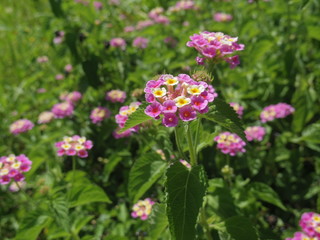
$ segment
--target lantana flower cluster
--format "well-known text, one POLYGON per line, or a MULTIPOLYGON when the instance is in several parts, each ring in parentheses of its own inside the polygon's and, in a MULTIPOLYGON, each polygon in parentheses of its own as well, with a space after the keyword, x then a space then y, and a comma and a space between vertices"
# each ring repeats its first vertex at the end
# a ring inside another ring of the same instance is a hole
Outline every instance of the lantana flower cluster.
POLYGON ((291 105, 284 103, 277 103, 279 104, 271 105, 270 105, 264 108, 260 115, 261 122, 265 123, 266 122, 272 121, 275 119, 284 118, 293 113, 295 110, 291 105))
POLYGON ((75 103, 82 99, 82 95, 81 93, 77 91, 74 91, 69 93, 64 93, 60 96, 60 100, 69 102, 74 104, 75 103))
POLYGON ((226 61, 230 64, 230 68, 234 68, 240 63, 238 55, 230 56, 232 54, 237 51, 242 51, 245 45, 237 43, 238 39, 237 37, 231 37, 221 32, 212 32, 204 31, 199 34, 195 34, 189 38, 192 40, 186 43, 188 47, 193 47, 204 57, 197 57, 196 59, 199 65, 204 64, 205 60, 213 60, 214 62, 218 62, 222 60, 226 61))
POLYGON ((139 126, 136 126, 127 130, 122 133, 118 132, 125 126, 126 121, 127 121, 129 116, 138 109, 141 104, 140 102, 132 102, 130 105, 121 107, 119 112, 120 113, 115 116, 116 122, 117 123, 119 127, 113 134, 115 138, 119 138, 131 136, 133 132, 137 132, 139 130, 139 126))
POLYGON ((316 240, 320 239, 320 214, 319 214, 312 212, 307 212, 303 214, 302 215, 299 224, 301 227, 303 232, 297 232, 295 233, 293 238, 286 238, 286 240, 316 240))
POLYGON ((233 102, 231 102, 230 105, 236 112, 238 115, 240 119, 243 115, 243 113, 244 107, 237 103, 233 102))
POLYGON ((105 97, 106 99, 107 100, 113 102, 113 103, 118 102, 123 103, 125 101, 126 97, 126 93, 124 91, 118 90, 112 90, 107 92, 105 97))
POLYGON ((97 124, 110 117, 111 113, 109 109, 105 107, 97 107, 93 109, 90 116, 91 121, 95 124, 97 124))
POLYGON ((52 108, 51 111, 54 115, 55 118, 63 118, 72 116, 74 111, 74 107, 72 103, 67 101, 64 102, 55 104, 52 108))
POLYGON ((156 80, 152 80, 148 81, 144 90, 146 94, 146 102, 152 103, 146 107, 145 112, 148 116, 158 119, 163 116, 162 122, 165 127, 174 127, 178 125, 180 119, 183 121, 191 121, 197 118, 198 113, 202 114, 208 112, 208 103, 213 101, 215 97, 215 90, 205 82, 201 81, 198 82, 194 80, 187 74, 180 74, 176 77, 166 74, 161 76, 156 80))
POLYGON ((217 22, 228 22, 232 20, 233 19, 232 15, 220 12, 216 13, 215 13, 213 17, 213 19, 217 22))
POLYGON ((10 132, 15 135, 25 132, 26 132, 30 130, 34 127, 34 125, 30 120, 26 119, 21 119, 14 122, 10 125, 10 132))
POLYGON ((76 155, 81 158, 85 158, 88 157, 88 151, 86 150, 90 150, 93 146, 93 145, 92 141, 88 140, 85 137, 81 137, 77 135, 76 135, 72 137, 67 136, 63 138, 63 141, 57 142, 55 145, 57 149, 57 155, 60 156, 66 155, 69 156, 74 156, 76 155))
POLYGON ((258 141, 262 141, 264 136, 265 136, 266 132, 265 128, 260 126, 253 126, 251 127, 247 127, 245 130, 246 137, 248 141, 252 141, 256 140, 258 141))
POLYGON ((13 180, 17 182, 23 181, 25 178, 23 174, 24 172, 28 172, 31 168, 32 163, 29 159, 29 158, 22 154, 18 156, 12 154, 8 156, 4 156, 0 157, 0 184, 4 185, 10 183, 12 179, 13 180))
POLYGON ((246 146, 246 144, 238 135, 228 132, 223 132, 214 138, 214 142, 215 140, 217 143, 217 148, 221 150, 223 152, 221 153, 227 154, 231 156, 235 156, 238 153, 243 153, 246 151, 244 147, 246 146))
POLYGON ((152 206, 156 203, 149 198, 147 198, 143 200, 139 200, 136 204, 135 203, 132 209, 133 211, 131 214, 132 217, 135 218, 141 218, 139 219, 144 220, 148 219, 149 215, 151 214, 152 208, 152 206))
POLYGON ((168 10, 170 12, 178 12, 184 10, 189 10, 191 9, 196 10, 197 8, 194 1, 190 0, 185 0, 181 1, 178 1, 175 6, 170 7, 168 10))
POLYGON ((48 123, 53 120, 55 115, 51 112, 49 111, 45 111, 41 113, 40 114, 38 117, 38 123, 40 124, 44 124, 48 123))

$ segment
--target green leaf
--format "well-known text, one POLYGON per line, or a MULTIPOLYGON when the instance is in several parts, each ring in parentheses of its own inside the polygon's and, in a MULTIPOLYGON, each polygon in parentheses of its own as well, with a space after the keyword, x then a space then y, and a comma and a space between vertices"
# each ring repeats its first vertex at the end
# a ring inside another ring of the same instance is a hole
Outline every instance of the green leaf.
POLYGON ((284 210, 286 210, 286 208, 281 201, 278 195, 272 188, 265 184, 260 182, 255 182, 250 185, 250 190, 256 198, 274 205, 284 210))
POLYGON ((127 130, 140 124, 153 119, 153 118, 149 116, 144 113, 145 107, 148 105, 146 104, 142 104, 144 105, 140 105, 138 109, 130 115, 129 115, 128 119, 125 124, 124 128, 122 128, 119 132, 121 133, 127 130))
POLYGON ((66 231, 68 231, 70 227, 70 221, 69 217, 67 201, 66 200, 63 196, 59 196, 49 201, 50 206, 49 211, 50 211, 53 218, 59 227, 63 228, 66 231))
POLYGON ((17 236, 16 234, 15 240, 33 240, 37 239, 38 236, 44 227, 45 227, 49 224, 50 220, 49 216, 43 214, 40 210, 36 210, 27 214, 27 217, 23 219, 18 231, 17 236))
POLYGON ((80 183, 73 186, 70 192, 70 207, 73 207, 81 205, 88 204, 94 202, 102 202, 111 203, 111 202, 109 198, 103 190, 98 186, 94 184, 90 184, 90 183, 85 185, 80 183))
POLYGON ((241 216, 235 216, 226 220, 225 224, 227 232, 229 233, 234 240, 258 240, 258 237, 256 232, 249 219, 246 218, 241 216))
POLYGON ((90 215, 92 216, 88 216, 80 217, 76 218, 74 223, 73 224, 72 229, 74 233, 78 234, 81 230, 88 222, 94 218, 94 216, 90 215))
POLYGON ((149 220, 150 225, 149 226, 149 235, 151 238, 152 239, 159 239, 162 233, 168 225, 168 220, 166 214, 165 215, 166 211, 165 204, 156 204, 152 207, 152 211, 149 220))
POLYGON ((234 133, 235 133, 240 137, 246 142, 247 142, 242 125, 241 120, 239 119, 237 114, 231 106, 225 102, 219 99, 215 99, 212 104, 214 105, 209 108, 209 112, 205 114, 200 115, 201 117, 217 123, 223 127, 234 133))
POLYGON ((149 153, 144 155, 138 159, 136 161, 132 167, 129 174, 129 182, 128 187, 129 197, 134 200, 132 202, 137 202, 140 198, 163 174, 166 168, 167 164, 164 160, 162 160, 159 154, 153 153, 149 153))
POLYGON ((166 184, 167 196, 167 214, 168 216, 170 229, 173 239, 194 240, 195 238, 195 227, 200 208, 201 208, 206 189, 206 180, 202 166, 194 166, 191 170, 182 165, 180 162, 175 162, 167 171, 167 180, 166 184))

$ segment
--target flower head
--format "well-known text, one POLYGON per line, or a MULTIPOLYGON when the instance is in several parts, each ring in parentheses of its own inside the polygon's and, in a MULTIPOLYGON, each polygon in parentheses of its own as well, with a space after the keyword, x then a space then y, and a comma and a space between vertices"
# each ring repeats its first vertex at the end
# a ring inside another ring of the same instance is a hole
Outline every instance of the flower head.
POLYGON ((48 123, 54 119, 54 115, 53 113, 49 111, 44 111, 46 112, 42 112, 38 117, 38 122, 39 124, 43 124, 48 123))
POLYGON ((54 114, 55 118, 61 118, 68 117, 72 115, 73 115, 74 108, 72 104, 69 102, 63 102, 61 103, 56 104, 52 107, 51 112, 54 114))
MULTIPOLYGON (((127 121, 129 116, 138 109, 141 104, 140 102, 132 102, 130 105, 121 107, 119 112, 120 113, 115 116, 116 123, 118 124, 119 128, 113 134, 115 138, 118 138, 130 136, 133 133, 131 132, 136 132, 139 130, 139 126, 135 126, 135 127, 129 129, 122 133, 118 132, 125 126, 126 121, 127 121)), ((152 111, 156 112, 156 110, 150 110, 152 113, 152 111)))
POLYGON ((114 38, 110 40, 110 44, 112 47, 119 48, 123 50, 125 50, 126 46, 126 41, 122 38, 114 38))
POLYGON ((68 93, 64 93, 60 95, 60 100, 69 102, 73 104, 77 102, 82 99, 82 95, 81 93, 77 91, 75 91, 68 93))
POLYGON ((243 147, 247 144, 237 135, 229 132, 223 132, 214 138, 214 142, 215 140, 217 143, 217 148, 221 150, 223 154, 228 154, 231 156, 235 156, 237 153, 242 152, 242 153, 245 152, 245 148, 243 147))
POLYGON ((252 140, 262 141, 264 136, 266 133, 265 128, 260 126, 255 126, 251 127, 247 127, 245 131, 246 137, 248 141, 254 141, 252 140))
POLYGON ((164 126, 171 127, 176 126, 181 118, 182 121, 191 121, 197 118, 197 114, 202 114, 208 112, 208 103, 213 101, 217 95, 213 87, 202 81, 196 81, 186 74, 179 74, 178 76, 174 76, 167 74, 159 76, 156 80, 152 80, 148 81, 144 90, 146 99, 150 104, 145 111, 146 114, 156 119, 163 116, 162 122, 164 126))
POLYGON ((94 108, 91 113, 90 117, 91 121, 95 124, 97 124, 110 117, 111 113, 109 109, 104 107, 96 107, 98 108, 94 108))
POLYGON ((260 115, 261 121, 264 122, 273 121, 274 119, 283 118, 293 113, 295 110, 291 105, 284 103, 277 103, 279 104, 271 105, 270 105, 264 108, 260 115))
POLYGON ((65 155, 70 156, 74 156, 76 155, 81 158, 85 158, 89 156, 87 150, 90 150, 93 146, 93 145, 92 141, 88 140, 84 137, 81 137, 77 135, 76 135, 72 137, 67 137, 67 136, 63 138, 63 141, 57 142, 55 145, 57 149, 57 155, 59 156, 63 156, 65 155))
POLYGON ((218 12, 219 13, 215 13, 213 17, 213 19, 217 22, 228 22, 232 20, 233 19, 232 15, 224 13, 218 12))
POLYGON ((302 214, 299 224, 304 232, 310 237, 315 237, 316 239, 320 239, 320 214, 319 214, 312 212, 307 212, 302 214))
POLYGON ((238 115, 240 119, 242 117, 243 113, 244 107, 237 103, 231 102, 230 105, 235 111, 238 115))
POLYGON ((26 119, 21 119, 16 121, 10 125, 10 132, 14 134, 15 135, 25 132, 29 131, 30 130, 34 127, 34 125, 30 120, 26 119))
POLYGON ((124 91, 118 90, 112 90, 106 93, 106 100, 113 102, 113 103, 118 102, 123 103, 125 101, 126 97, 126 93, 124 91))
POLYGON ((132 217, 135 218, 139 218, 142 220, 146 220, 151 213, 152 209, 152 205, 153 206, 155 202, 150 199, 151 198, 147 198, 143 200, 139 200, 136 204, 135 203, 132 209, 133 211, 131 214, 132 217))
POLYGON ((138 38, 135 38, 132 45, 137 48, 139 48, 143 49, 147 47, 149 40, 145 38, 141 37, 136 37, 138 38))
POLYGON ((4 185, 10 183, 11 179, 17 182, 22 182, 25 178, 23 174, 24 172, 28 172, 31 168, 32 163, 29 159, 29 158, 22 154, 18 156, 12 154, 8 156, 4 156, 0 157, 0 184, 4 185))

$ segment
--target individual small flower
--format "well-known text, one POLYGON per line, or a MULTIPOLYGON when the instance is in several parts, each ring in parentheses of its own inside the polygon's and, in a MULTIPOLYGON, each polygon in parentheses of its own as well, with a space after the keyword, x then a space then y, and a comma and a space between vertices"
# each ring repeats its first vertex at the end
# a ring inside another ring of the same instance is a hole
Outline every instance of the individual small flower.
POLYGON ((12 192, 17 192, 21 189, 25 188, 26 184, 26 183, 23 179, 22 181, 16 182, 12 182, 9 187, 9 190, 12 192))
POLYGON ((185 106, 191 103, 191 99, 184 96, 180 96, 174 99, 175 102, 177 107, 180 108, 185 106))
POLYGON ((139 200, 136 204, 135 203, 132 209, 133 211, 131 214, 132 217, 135 218, 139 218, 142 220, 146 220, 151 213, 152 209, 152 206, 156 203, 149 198, 147 198, 143 200, 139 200))
POLYGON ((179 116, 182 121, 191 121, 196 119, 197 115, 196 111, 190 106, 185 106, 181 108, 180 108, 179 112, 179 116))
POLYGON ((165 16, 161 15, 157 16, 154 20, 154 22, 165 25, 168 25, 170 22, 169 18, 165 16))
POLYGON ((4 156, 0 157, 0 183, 1 185, 5 185, 9 183, 13 180, 16 182, 20 182, 24 180, 25 178, 23 174, 24 172, 28 172, 31 168, 32 163, 29 159, 29 158, 22 154, 18 156, 12 154, 8 156, 4 156))
POLYGON ((320 239, 320 214, 319 214, 312 212, 307 212, 302 214, 299 224, 304 232, 310 237, 315 237, 316 239, 320 239))
POLYGON ((88 151, 86 150, 90 150, 93 146, 93 145, 92 141, 88 140, 84 137, 81 137, 77 135, 76 135, 72 137, 64 137, 62 141, 56 143, 55 145, 57 149, 57 155, 59 156, 63 156, 65 155, 70 156, 74 156, 76 155, 81 158, 85 158, 88 157, 88 151))
POLYGON ((95 124, 97 124, 101 122, 105 119, 109 118, 111 114, 110 110, 104 107, 98 107, 94 109, 93 109, 90 116, 91 121, 95 124))
POLYGON ((164 12, 164 9, 162 7, 158 7, 153 9, 148 13, 149 18, 153 19, 153 20, 157 18, 159 16, 164 12))
POLYGON ((262 141, 264 136, 266 133, 265 128, 260 126, 254 126, 252 127, 247 127, 245 131, 246 137, 248 141, 252 141, 256 140, 258 141, 262 141))
POLYGON ((130 129, 122 132, 120 132, 121 128, 117 128, 114 132, 113 130, 113 137, 116 139, 125 138, 131 136, 133 133, 130 129))
POLYGON ((15 135, 25 132, 29 131, 30 130, 34 127, 34 125, 30 120, 26 119, 21 119, 16 121, 10 125, 10 132, 15 135))
POLYGON ((133 46, 139 48, 143 49, 147 47, 149 40, 145 38, 141 37, 136 37, 138 38, 135 38, 133 42, 133 46))
POLYGON ((295 110, 291 105, 284 103, 277 103, 279 104, 271 105, 270 105, 264 108, 260 115, 260 118, 263 123, 265 122, 272 121, 275 119, 282 118, 284 118, 293 113, 295 110))
POLYGON ((48 57, 46 56, 40 56, 37 58, 37 62, 40 63, 44 63, 49 61, 48 57))
POLYGON ((64 35, 65 35, 64 31, 56 31, 55 34, 55 38, 53 39, 53 43, 57 45, 58 44, 62 43, 64 39, 64 35))
POLYGON ((159 116, 161 113, 161 107, 162 107, 160 103, 156 102, 153 102, 153 103, 147 106, 145 110, 145 114, 146 114, 151 117, 155 118, 159 116))
POLYGON ((122 38, 114 38, 110 40, 110 44, 112 47, 119 48, 123 50, 125 50, 126 46, 126 43, 124 39, 122 38))
POLYGON ((56 80, 63 80, 65 78, 63 74, 57 74, 55 77, 56 80))
POLYGON ((221 150, 223 152, 221 153, 227 154, 231 156, 235 156, 238 153, 242 152, 242 153, 246 151, 244 147, 246 144, 238 135, 228 132, 223 132, 214 138, 214 142, 215 140, 217 143, 217 148, 221 150))
POLYGON ((162 120, 162 124, 167 127, 173 127, 177 126, 179 122, 179 118, 175 115, 177 114, 171 113, 164 113, 163 119, 162 120))
POLYGON ((163 150, 159 149, 158 148, 155 152, 160 155, 160 156, 162 160, 166 160, 165 153, 164 154, 163 150))
POLYGON ((214 20, 218 22, 228 22, 232 20, 233 19, 232 15, 220 12, 216 13, 215 13, 213 17, 214 20))
POLYGON ((71 64, 67 64, 64 69, 67 73, 69 73, 73 70, 73 66, 71 64))
POLYGON ((60 95, 60 100, 69 102, 73 104, 77 102, 82 99, 82 95, 81 93, 77 91, 75 91, 68 93, 64 93, 60 95))
POLYGON ((191 169, 191 165, 185 160, 180 159, 179 162, 189 169, 191 169))
POLYGON ((237 43, 238 39, 237 37, 231 37, 220 32, 212 32, 204 31, 199 34, 195 34, 190 37, 191 41, 187 42, 187 46, 195 48, 202 56, 201 58, 197 58, 197 62, 203 65, 205 61, 213 61, 215 64, 221 61, 225 61, 229 63, 232 69, 240 63, 238 56, 231 56, 237 51, 242 51, 245 45, 237 43))
POLYGON ((113 103, 118 102, 123 103, 125 101, 126 97, 126 93, 124 91, 118 90, 112 90, 106 93, 106 100, 113 102, 113 103))
POLYGON ((73 115, 74 108, 72 104, 69 102, 63 102, 61 103, 56 104, 52 107, 51 112, 54 114, 55 118, 61 118, 68 117, 72 115, 73 115))
POLYGON ((44 111, 46 112, 42 112, 38 117, 38 124, 43 124, 48 123, 52 121, 53 118, 54 120, 54 115, 53 113, 49 111, 44 111))
POLYGON ((237 103, 231 102, 230 105, 235 111, 238 115, 240 119, 242 117, 243 113, 244 107, 237 103))

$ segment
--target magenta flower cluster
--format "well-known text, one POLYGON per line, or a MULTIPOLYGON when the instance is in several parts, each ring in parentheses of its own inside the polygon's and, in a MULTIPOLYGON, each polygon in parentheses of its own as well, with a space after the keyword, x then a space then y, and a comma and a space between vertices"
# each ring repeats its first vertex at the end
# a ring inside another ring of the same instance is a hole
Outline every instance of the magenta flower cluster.
POLYGON ((295 233, 293 238, 286 238, 286 240, 316 240, 320 239, 320 214, 319 214, 312 212, 307 212, 303 214, 302 215, 299 224, 302 229, 303 232, 299 232, 295 233))
POLYGON ((139 200, 136 204, 135 203, 132 209, 133 211, 131 214, 132 217, 135 218, 141 218, 139 219, 144 220, 148 219, 149 215, 151 214, 152 208, 152 206, 156 203, 149 198, 147 198, 143 200, 139 200))
POLYGON ((277 103, 279 104, 271 105, 270 105, 264 108, 260 115, 261 122, 265 123, 266 122, 272 121, 275 119, 284 118, 293 113, 295 110, 291 105, 284 103, 277 103))
POLYGON ((190 0, 182 0, 184 1, 180 1, 176 2, 175 6, 170 7, 168 10, 170 12, 177 12, 185 10, 196 10, 197 8, 194 1, 190 0))
POLYGON ((231 156, 235 156, 238 153, 243 153, 246 151, 244 147, 246 146, 246 144, 238 135, 228 132, 223 132, 214 138, 214 142, 215 140, 217 143, 217 148, 221 150, 222 153, 227 154, 231 156))
POLYGON ((25 178, 23 174, 24 172, 28 172, 31 168, 32 163, 29 159, 29 158, 22 154, 18 156, 12 154, 8 156, 4 156, 0 157, 0 184, 4 185, 10 183, 12 179, 13 180, 17 182, 23 181, 25 178))
POLYGON ((21 119, 14 122, 10 125, 10 132, 15 135, 25 132, 26 132, 30 130, 34 127, 34 125, 30 120, 26 119, 21 119))
POLYGON ((111 90, 106 93, 106 100, 113 102, 113 103, 118 102, 123 103, 125 101, 126 97, 126 93, 124 91, 118 90, 111 90))
POLYGON ((187 46, 195 48, 203 57, 196 58, 198 64, 203 64, 207 60, 213 60, 214 62, 218 62, 222 60, 226 61, 230 64, 230 68, 234 68, 240 63, 238 55, 230 56, 232 54, 237 51, 242 51, 245 45, 237 43, 238 39, 237 37, 231 37, 220 32, 212 32, 204 31, 199 34, 195 34, 190 37, 191 41, 187 42, 187 46))
POLYGON ((220 12, 216 13, 215 13, 213 17, 213 19, 217 22, 228 22, 232 20, 233 19, 232 15, 220 12))
POLYGON ((178 125, 180 119, 183 121, 191 121, 197 118, 198 113, 202 114, 208 112, 208 103, 213 101, 217 95, 216 94, 214 89, 205 82, 201 81, 198 82, 194 80, 187 74, 179 74, 177 77, 167 74, 161 76, 156 80, 152 80, 148 81, 144 90, 146 94, 146 102, 152 103, 146 107, 145 112, 148 116, 158 119, 163 115, 162 122, 165 127, 174 127, 178 125))
POLYGON ((55 118, 63 118, 72 116, 74 111, 74 107, 72 103, 67 101, 66 102, 58 103, 53 106, 51 110, 51 111, 54 115, 55 118))
POLYGON ((236 112, 238 115, 240 119, 243 115, 243 113, 244 107, 237 103, 233 102, 231 102, 230 105, 236 112))
POLYGON ((91 113, 90 118, 92 122, 92 123, 97 124, 110 117, 111 113, 109 109, 105 107, 97 107, 93 109, 91 113))
POLYGON ((125 50, 126 46, 126 41, 122 38, 114 38, 110 40, 110 44, 112 47, 119 48, 122 50, 125 50))
POLYGON ((248 141, 252 141, 256 140, 258 141, 262 141, 264 136, 265 136, 266 132, 264 127, 258 126, 253 126, 251 127, 247 127, 245 130, 246 138, 248 141))
POLYGON ((74 92, 66 93, 61 94, 60 99, 60 100, 69 102, 74 104, 75 103, 82 99, 82 95, 81 93, 77 91, 72 91, 74 92))
POLYGON ((74 156, 76 155, 81 158, 85 158, 88 157, 88 151, 86 150, 90 150, 93 146, 93 145, 92 141, 86 139, 85 137, 81 137, 77 135, 76 135, 72 137, 64 137, 62 141, 56 143, 55 145, 57 149, 57 155, 60 156, 66 155, 69 156, 74 156))
POLYGON ((138 37, 134 39, 133 44, 134 47, 143 49, 147 47, 149 40, 145 38, 141 37, 138 37))

